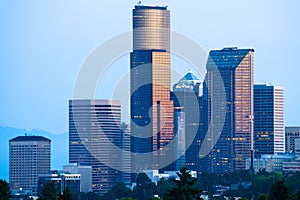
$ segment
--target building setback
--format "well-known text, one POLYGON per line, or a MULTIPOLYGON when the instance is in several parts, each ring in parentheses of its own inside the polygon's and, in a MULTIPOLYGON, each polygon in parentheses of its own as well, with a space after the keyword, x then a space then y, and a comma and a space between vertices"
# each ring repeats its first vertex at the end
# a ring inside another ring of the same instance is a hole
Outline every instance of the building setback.
POLYGON ((51 140, 41 136, 19 136, 10 140, 9 141, 9 178, 10 186, 11 190, 27 190, 31 191, 33 195, 37 194, 38 179, 38 175, 48 173, 50 170, 50 160, 51 144, 51 140))
MULTIPOLYGON (((170 99, 170 11, 165 7, 136 5, 133 11, 133 51, 130 55, 130 77, 131 81, 130 85, 131 95, 131 152, 142 153, 154 152, 157 150, 173 151, 172 148, 167 150, 166 145, 173 139, 173 103, 170 99)), ((151 160, 132 158, 132 169, 136 172, 141 172, 147 169, 158 169, 160 165, 160 161, 165 160, 164 155, 173 156, 168 154, 153 153, 151 160)))
POLYGON ((235 48, 225 48, 221 50, 214 50, 210 51, 207 63, 207 73, 206 78, 208 94, 204 94, 208 99, 204 101, 208 103, 207 108, 209 129, 207 130, 210 137, 206 139, 211 143, 212 151, 204 158, 203 165, 203 170, 211 172, 222 173, 230 172, 241 169, 245 169, 245 159, 251 157, 252 142, 253 138, 251 133, 253 132, 252 128, 253 108, 253 85, 254 49, 239 49, 235 48), (222 121, 220 116, 225 113, 225 121, 222 121), (221 132, 216 131, 216 127, 223 127, 221 132), (214 136, 221 135, 218 139, 214 136), (222 88, 224 88, 225 95, 224 96, 222 88), (217 105, 223 105, 220 109, 217 105))
POLYGON ((121 131, 121 110, 120 101, 108 100, 69 100, 69 162, 83 165, 92 166, 92 191, 103 194, 110 190, 115 184, 122 182, 128 183, 130 180, 130 176, 125 176, 121 171, 115 170, 123 166, 129 169, 122 169, 128 172, 130 169, 130 158, 125 159, 124 157, 129 157, 129 154, 121 153, 113 147, 116 146, 122 148, 124 143, 129 143, 129 141, 122 141, 130 138, 122 136, 126 135, 121 131))
POLYGON ((285 152, 284 137, 284 101, 283 88, 281 87, 271 85, 259 84, 255 84, 254 87, 254 146, 255 158, 263 154, 273 154, 285 152))

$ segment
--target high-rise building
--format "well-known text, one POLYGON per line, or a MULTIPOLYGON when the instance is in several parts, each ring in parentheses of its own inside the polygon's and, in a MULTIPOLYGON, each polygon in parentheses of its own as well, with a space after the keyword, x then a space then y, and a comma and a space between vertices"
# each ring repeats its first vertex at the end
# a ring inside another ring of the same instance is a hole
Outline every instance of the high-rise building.
POLYGON ((199 96, 199 93, 202 89, 202 83, 189 69, 188 73, 183 76, 173 87, 173 93, 171 94, 171 98, 174 102, 174 108, 180 107, 185 116, 184 124, 186 147, 185 157, 186 161, 185 165, 189 170, 200 171, 199 164, 199 151, 201 143, 200 137, 201 131, 203 128, 201 121, 202 117, 201 115, 202 109, 201 101, 202 103, 202 96, 199 96))
POLYGON ((300 139, 300 127, 298 126, 286 126, 285 129, 285 151, 288 152, 295 152, 296 146, 296 139, 300 139))
POLYGON ((130 55, 130 75, 131 83, 130 83, 131 97, 131 152, 140 153, 154 152, 152 158, 138 159, 132 158, 132 169, 137 172, 140 172, 147 169, 158 169, 162 160, 164 155, 173 156, 163 152, 169 151, 171 152, 172 148, 167 149, 166 146, 173 138, 173 104, 170 100, 170 11, 165 7, 136 5, 133 11, 133 51, 130 55), (162 150, 159 154, 156 150, 162 150))
POLYGON ((9 141, 9 178, 10 186, 11 190, 30 190, 34 196, 37 194, 38 179, 38 175, 48 173, 50 170, 50 160, 51 140, 41 136, 19 136, 10 140, 9 141))
POLYGON ((225 48, 221 50, 214 50, 210 51, 207 63, 207 72, 206 76, 207 88, 208 93, 206 102, 208 102, 207 108, 208 116, 208 136, 207 141, 211 142, 211 152, 203 159, 207 160, 203 169, 210 172, 223 173, 230 172, 241 169, 245 169, 245 158, 251 158, 253 134, 253 125, 252 121, 253 117, 253 85, 254 49, 239 49, 235 48, 225 48), (222 120, 222 115, 225 115, 225 120, 222 120), (219 132, 217 127, 223 127, 219 132))
POLYGON ((122 153, 116 150, 115 146, 122 148, 124 141, 130 137, 123 138, 123 135, 121 127, 121 108, 120 101, 110 100, 70 100, 69 105, 69 162, 84 165, 92 166, 92 190, 101 194, 105 193, 109 190, 116 184, 120 182, 127 182, 131 180, 129 176, 123 176, 122 172, 119 170, 121 166, 128 167, 129 169, 123 169, 128 172, 130 170, 130 159, 123 159, 124 155, 128 157, 131 155, 122 153), (129 180, 124 180, 123 177, 127 177, 129 180), (129 163, 122 163, 125 161, 129 163))
POLYGON ((262 84, 255 84, 254 87, 254 151, 255 157, 260 156, 263 154, 274 154, 286 151, 285 150, 284 139, 284 101, 283 88, 277 86, 262 84))

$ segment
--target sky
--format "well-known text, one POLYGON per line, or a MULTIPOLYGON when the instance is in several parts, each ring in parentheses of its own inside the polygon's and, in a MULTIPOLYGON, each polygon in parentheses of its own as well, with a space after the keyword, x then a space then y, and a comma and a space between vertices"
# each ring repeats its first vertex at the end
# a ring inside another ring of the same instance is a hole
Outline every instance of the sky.
MULTIPOLYGON (((46 1, 34 0, 22 1, 0 0, 0 90, 1 94, 0 113, 0 126, 6 126, 30 130, 37 129, 48 131, 56 134, 68 132, 68 100, 72 98, 76 78, 82 65, 91 52, 99 45, 116 35, 130 30, 132 25, 131 20, 132 10, 137 2, 120 0, 110 1, 88 0, 56 0, 46 1)), ((279 0, 253 0, 249 1, 235 0, 216 0, 170 1, 144 0, 142 5, 167 5, 171 12, 171 29, 187 36, 200 45, 207 52, 212 49, 221 49, 225 47, 255 48, 255 83, 270 83, 284 87, 285 93, 285 125, 300 125, 299 117, 300 113, 300 96, 298 84, 300 69, 298 60, 300 41, 300 28, 299 24, 300 14, 300 1, 296 0, 283 1, 279 0)), ((113 62, 105 80, 99 81, 95 98, 111 98, 111 90, 110 85, 118 80, 129 71, 129 55, 124 55, 113 62)), ((185 61, 172 56, 172 69, 183 75, 191 66, 185 61)))

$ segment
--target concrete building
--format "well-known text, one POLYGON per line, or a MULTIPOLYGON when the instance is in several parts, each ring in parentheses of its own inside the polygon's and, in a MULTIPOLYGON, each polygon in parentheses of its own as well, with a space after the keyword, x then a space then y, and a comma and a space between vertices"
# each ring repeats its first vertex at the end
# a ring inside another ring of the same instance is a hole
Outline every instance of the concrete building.
POLYGON ((51 144, 51 140, 41 136, 19 136, 10 140, 9 141, 9 178, 10 186, 11 190, 27 190, 31 191, 32 195, 37 195, 38 175, 48 173, 50 170, 50 160, 51 144))
POLYGON ((38 196, 40 196, 43 188, 47 182, 48 183, 50 181, 54 181, 55 182, 60 193, 64 193, 63 192, 68 186, 71 190, 73 195, 76 196, 80 193, 80 187, 81 175, 79 174, 73 174, 65 173, 62 171, 61 171, 54 170, 49 172, 51 173, 39 175, 38 180, 38 196))
POLYGON ((77 163, 80 165, 92 166, 92 191, 103 194, 110 190, 114 185, 123 182, 130 182, 130 177, 125 175, 119 170, 121 166, 127 168, 122 170, 129 172, 130 170, 130 162, 129 155, 123 151, 118 151, 118 148, 123 148, 125 143, 128 144, 129 137, 124 137, 125 135, 121 127, 121 108, 120 101, 110 100, 70 100, 69 105, 69 163, 77 163), (125 156, 128 159, 124 159, 125 156))
POLYGON ((80 165, 76 163, 70 163, 72 164, 64 165, 63 168, 63 172, 65 173, 76 174, 80 174, 80 192, 89 193, 87 192, 92 192, 92 166, 86 166, 80 165))
POLYGON ((300 139, 300 126, 286 126, 285 129, 285 151, 288 152, 295 152, 296 143, 296 139, 300 139))

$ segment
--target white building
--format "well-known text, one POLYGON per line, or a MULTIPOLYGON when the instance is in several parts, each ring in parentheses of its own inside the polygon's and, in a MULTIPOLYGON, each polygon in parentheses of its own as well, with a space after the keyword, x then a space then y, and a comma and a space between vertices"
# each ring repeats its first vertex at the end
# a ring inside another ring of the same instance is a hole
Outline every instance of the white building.
POLYGON ((63 171, 66 173, 76 174, 80 174, 81 175, 80 188, 80 192, 89 193, 87 192, 92 192, 92 168, 91 166, 87 166, 79 165, 76 163, 70 163, 72 164, 64 165, 63 167, 63 171))

